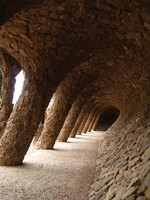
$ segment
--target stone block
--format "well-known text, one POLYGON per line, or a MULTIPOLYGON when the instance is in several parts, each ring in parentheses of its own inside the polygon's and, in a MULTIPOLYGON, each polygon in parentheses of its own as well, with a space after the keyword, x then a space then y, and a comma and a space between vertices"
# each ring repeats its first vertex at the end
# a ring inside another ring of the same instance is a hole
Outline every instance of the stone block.
POLYGON ((150 187, 145 191, 145 195, 147 199, 150 199, 150 187))
POLYGON ((141 159, 142 157, 143 162, 148 162, 150 159, 150 147, 149 147, 142 156, 141 159))
POLYGON ((138 156, 133 159, 134 160, 129 161, 128 165, 130 169, 131 168, 134 167, 136 165, 140 162, 140 156, 138 156))
POLYGON ((131 187, 130 189, 125 192, 125 194, 123 194, 122 199, 123 200, 124 200, 128 197, 135 193, 137 189, 136 187, 131 187))

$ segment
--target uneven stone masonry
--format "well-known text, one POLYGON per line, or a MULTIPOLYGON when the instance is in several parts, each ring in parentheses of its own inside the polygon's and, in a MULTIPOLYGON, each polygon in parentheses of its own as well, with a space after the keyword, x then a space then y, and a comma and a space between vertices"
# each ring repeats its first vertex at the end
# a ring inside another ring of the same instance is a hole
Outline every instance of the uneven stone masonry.
POLYGON ((93 119, 92 119, 88 129, 87 132, 92 132, 90 131, 94 130, 94 124, 96 123, 97 125, 97 117, 99 120, 99 112, 101 111, 97 110, 98 111, 94 113, 93 119))
POLYGON ((81 110, 81 111, 76 121, 72 130, 70 134, 70 137, 75 137, 75 136, 78 132, 80 126, 82 122, 84 117, 85 117, 86 113, 86 111, 91 102, 91 100, 89 101, 85 104, 81 110))
POLYGON ((93 117, 93 116, 95 113, 97 109, 97 107, 93 109, 92 109, 89 115, 88 119, 87 119, 82 131, 82 133, 86 133, 87 132, 93 117))
POLYGON ((95 128, 98 122, 100 116, 99 113, 95 120, 95 122, 94 122, 92 127, 91 130, 95 130, 95 128))
MULTIPOLYGON (((41 120, 41 118, 44 114, 44 106, 46 110, 49 101, 49 97, 48 95, 46 99, 44 96, 46 93, 45 94, 45 90, 43 90, 44 84, 38 83, 35 81, 30 82, 29 80, 25 79, 25 82, 22 95, 20 97, 9 118, 3 134, 0 141, 0 161, 1 165, 17 165, 22 163, 25 154, 26 154, 38 125, 41 120), (39 90, 42 93, 44 98, 41 98, 38 94, 39 90), (35 104, 36 101, 36 108, 33 113, 33 108, 35 104), (13 144, 14 138, 16 138, 15 143, 15 145, 11 145, 13 144), (32 124, 31 121, 35 123, 32 124), (29 131, 30 129, 31 127, 31 132, 29 131), (26 118, 26 120, 23 119, 26 118)), ((45 86, 46 88, 46 83, 45 86)), ((51 90, 50 93, 51 95, 51 90)))
POLYGON ((86 84, 93 79, 93 76, 87 75, 84 72, 82 68, 77 70, 73 70, 74 73, 69 74, 56 90, 55 95, 55 100, 53 105, 50 110, 49 110, 47 119, 45 120, 44 127, 38 141, 36 145, 36 148, 47 149, 52 149, 54 145, 58 135, 61 129, 73 102, 75 101, 76 96, 78 96, 86 84), (83 83, 81 88, 80 79, 83 83), (75 80, 74 76, 75 77, 77 78, 75 80))
POLYGON ((13 105, 12 102, 14 90, 15 80, 15 76, 20 72, 21 68, 20 69, 20 64, 10 56, 5 51, 1 49, 0 52, 0 57, 1 73, 3 78, 2 79, 1 95, 2 95, 1 103, 0 116, 0 138, 2 135, 7 121, 13 109, 13 105))
POLYGON ((0 67, 2 74, 2 107, 0 111, 0 165, 10 166, 23 164, 25 155, 32 141, 37 148, 52 149, 56 141, 67 142, 68 138, 96 129, 107 130, 104 134, 104 140, 100 142, 95 177, 89 196, 89 200, 150 200, 150 177, 149 173, 150 151, 149 129, 150 125, 150 6, 150 0, 87 0, 62 0, 52 1, 46 0, 10 1, 2 0, 0 4, 0 67), (15 77, 22 68, 25 78, 23 89, 17 104, 13 108, 12 101, 13 88, 15 83, 15 77), (117 117, 109 112, 101 124, 100 121, 109 107, 119 112, 117 117), (55 96, 54 103, 48 112, 47 119, 44 115, 54 92, 55 96), (111 120, 116 122, 110 127, 111 120))
MULTIPOLYGON (((100 144, 99 150, 99 154, 97 158, 97 164, 96 171, 95 180, 91 188, 91 192, 89 194, 89 199, 102 200, 102 199, 111 200, 125 200, 132 199, 141 200, 139 199, 145 200, 149 199, 150 177, 150 149, 149 138, 150 136, 149 127, 145 128, 145 124, 140 123, 140 121, 136 121, 137 116, 134 116, 132 121, 128 127, 122 127, 119 120, 104 134, 105 136, 100 144), (129 129, 133 130, 129 135, 128 131, 129 129), (124 134, 121 134, 123 130, 124 134)), ((122 120, 120 117, 120 121, 122 120)))
POLYGON ((86 125, 86 122, 88 122, 88 118, 90 117, 90 113, 92 112, 93 107, 91 106, 87 109, 89 110, 86 110, 84 118, 83 118, 81 123, 78 129, 77 134, 80 135, 81 134, 83 130, 85 125, 86 125))

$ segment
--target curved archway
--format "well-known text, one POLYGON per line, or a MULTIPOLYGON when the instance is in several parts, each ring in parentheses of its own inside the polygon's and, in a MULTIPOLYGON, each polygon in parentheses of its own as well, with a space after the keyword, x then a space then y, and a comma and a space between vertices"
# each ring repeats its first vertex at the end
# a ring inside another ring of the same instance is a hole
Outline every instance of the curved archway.
POLYGON ((109 108, 103 112, 99 119, 97 124, 95 130, 102 131, 106 131, 117 119, 120 113, 120 112, 117 108, 111 107, 109 108))

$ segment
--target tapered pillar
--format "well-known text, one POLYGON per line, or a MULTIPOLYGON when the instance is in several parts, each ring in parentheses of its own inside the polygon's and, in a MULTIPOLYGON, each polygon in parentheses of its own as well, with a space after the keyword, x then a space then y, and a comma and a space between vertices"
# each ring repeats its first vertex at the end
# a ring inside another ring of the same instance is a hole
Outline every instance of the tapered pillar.
POLYGON ((92 121, 91 122, 87 131, 87 132, 91 132, 93 126, 97 117, 99 114, 99 110, 98 110, 93 117, 92 121))
POLYGON ((57 139, 57 141, 62 142, 66 142, 74 125, 77 118, 80 112, 79 107, 77 107, 73 106, 70 110, 70 111, 61 130, 57 139))
POLYGON ((82 120, 84 115, 86 114, 83 111, 83 116, 82 117, 81 111, 85 104, 86 109, 87 110, 88 110, 88 106, 86 104, 89 104, 90 106, 91 99, 90 99, 86 97, 90 97, 94 87, 93 84, 89 84, 80 94, 76 99, 71 108, 63 126, 61 130, 57 139, 57 141, 64 142, 66 142, 72 131, 73 131, 72 136, 70 137, 75 137, 75 135, 78 129, 81 122, 80 117, 82 120))
POLYGON ((97 108, 93 108, 95 109, 92 109, 86 122, 83 128, 82 133, 86 133, 89 127, 93 117, 95 114, 95 112, 97 108))
POLYGON ((86 102, 85 103, 85 98, 83 94, 81 92, 81 96, 80 94, 79 96, 75 101, 70 110, 68 115, 62 128, 57 139, 57 141, 62 142, 66 142, 71 132, 71 130, 72 130, 79 115, 83 106, 86 102))
POLYGON ((58 135, 62 127, 68 113, 71 106, 72 105, 67 104, 66 99, 64 98, 60 98, 60 95, 58 91, 57 95, 55 92, 55 99, 54 103, 51 108, 49 112, 46 120, 45 120, 43 129, 41 134, 35 146, 36 148, 47 149, 52 149, 54 145, 58 135), (61 100, 63 101, 60 101, 61 100))
POLYGON ((44 122, 47 118, 47 113, 49 109, 50 108, 46 109, 45 114, 43 117, 42 121, 40 122, 37 130, 33 138, 33 146, 35 146, 39 138, 40 137, 44 127, 44 122))
POLYGON ((0 53, 0 62, 2 78, 1 96, 1 100, 0 119, 0 139, 2 135, 8 119, 12 111, 13 107, 12 101, 13 99, 14 88, 16 80, 15 79, 16 76, 20 71, 21 70, 20 65, 16 60, 9 55, 3 50, 1 48, 0 53))
POLYGON ((86 112, 84 116, 78 129, 76 135, 81 135, 82 131, 89 116, 89 112, 86 112))
POLYGON ((91 130, 95 130, 95 128, 98 122, 100 115, 99 113, 95 121, 91 130))
POLYGON ((92 108, 91 104, 88 108, 88 110, 86 110, 84 117, 79 127, 79 129, 78 129, 76 134, 79 135, 81 134, 86 123, 89 117, 90 113, 92 109, 92 108))
MULTIPOLYGON (((76 68, 73 72, 68 75, 61 83, 57 89, 55 94, 55 98, 54 103, 51 108, 48 114, 47 120, 45 120, 44 127, 40 137, 39 138, 38 142, 36 144, 36 148, 45 149, 52 149, 59 134, 67 117, 72 106, 75 100, 81 92, 89 82, 89 81, 93 80, 93 76, 91 79, 87 76, 82 68, 76 68)), ((78 114, 78 110, 77 108, 77 112, 78 114)))
POLYGON ((25 79, 24 88, 23 86, 23 91, 10 116, 4 131, 3 135, 0 141, 0 165, 17 165, 21 164, 26 153, 28 149, 39 124, 43 117, 47 106, 48 106, 49 101, 54 91, 52 91, 49 85, 49 81, 44 79, 44 80, 39 79, 41 80, 33 79, 31 80, 25 79))
POLYGON ((78 118, 77 118, 73 128, 72 129, 71 133, 70 133, 69 137, 74 138, 77 133, 78 130, 82 122, 84 117, 85 117, 86 112, 88 109, 91 102, 91 101, 90 99, 87 103, 86 101, 86 105, 85 103, 83 107, 81 110, 79 116, 78 114, 78 118))
POLYGON ((44 127, 44 123, 41 122, 39 125, 37 130, 34 136, 33 141, 33 146, 35 146, 41 134, 44 127))

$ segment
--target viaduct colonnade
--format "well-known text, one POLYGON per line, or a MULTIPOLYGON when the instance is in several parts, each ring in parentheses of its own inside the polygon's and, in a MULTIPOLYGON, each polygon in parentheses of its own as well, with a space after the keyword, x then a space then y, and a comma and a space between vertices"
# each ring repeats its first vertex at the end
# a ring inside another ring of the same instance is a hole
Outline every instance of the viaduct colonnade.
MULTIPOLYGON (((150 121, 150 104, 149 106, 150 95, 150 11, 149 13, 150 4, 148 0, 140 1, 103 0, 85 1, 81 0, 61 1, 36 0, 36 4, 33 0, 15 1, 4 1, 1 3, 0 40, 0 64, 2 76, 2 89, 1 87, 2 100, 0 114, 0 165, 17 165, 21 164, 33 138, 35 147, 43 149, 52 149, 56 141, 67 141, 68 137, 75 137, 76 134, 89 131, 96 127, 100 116, 111 107, 117 109, 120 114, 116 122, 107 132, 106 143, 110 141, 110 135, 116 142, 124 138, 126 149, 125 155, 130 153, 131 149, 135 152, 137 150, 127 147, 135 145, 128 139, 133 137, 133 132, 136 139, 142 135, 145 139, 139 160, 142 164, 136 167, 145 166, 148 159, 143 159, 142 155, 148 154, 149 142, 148 137, 150 121), (15 81, 15 77, 22 68, 25 75, 25 80, 22 93, 15 107, 12 106, 12 99, 15 81), (55 98, 54 103, 47 113, 47 116, 44 122, 45 112, 51 98, 55 92, 55 98)), ((110 146, 111 149, 108 154, 115 149, 115 145, 110 146)), ((142 140, 135 143, 142 146, 142 140)), ((144 193, 134 195, 139 196, 145 194, 144 193)), ((143 180, 149 172, 142 177, 143 180)), ((127 163, 131 159, 127 157, 127 163)), ((95 188, 95 199, 97 192, 95 188)), ((132 166, 128 165, 127 170, 132 166)), ((102 151, 107 151, 104 147, 102 151)), ((146 189, 150 186, 146 185, 146 189)), ((120 163, 124 161, 119 160, 120 163)))

